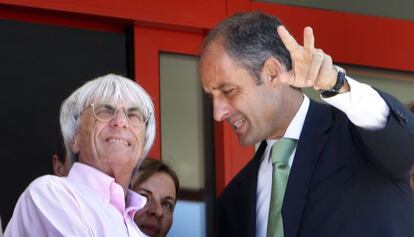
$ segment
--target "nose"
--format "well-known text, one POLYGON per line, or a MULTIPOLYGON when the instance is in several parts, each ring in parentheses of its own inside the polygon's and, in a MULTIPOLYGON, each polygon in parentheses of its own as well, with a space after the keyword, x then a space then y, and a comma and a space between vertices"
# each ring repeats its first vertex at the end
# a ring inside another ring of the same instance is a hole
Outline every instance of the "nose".
POLYGON ((214 119, 219 122, 223 121, 224 120, 230 116, 231 112, 230 107, 228 103, 225 99, 219 98, 213 98, 213 99, 214 119))
POLYGON ((156 201, 153 201, 147 204, 149 204, 148 210, 149 214, 154 216, 158 218, 162 217, 163 213, 163 212, 162 208, 161 203, 160 203, 156 201))
POLYGON ((120 108, 115 115, 110 121, 110 125, 113 127, 117 127, 126 128, 128 125, 128 119, 126 114, 124 110, 120 108))

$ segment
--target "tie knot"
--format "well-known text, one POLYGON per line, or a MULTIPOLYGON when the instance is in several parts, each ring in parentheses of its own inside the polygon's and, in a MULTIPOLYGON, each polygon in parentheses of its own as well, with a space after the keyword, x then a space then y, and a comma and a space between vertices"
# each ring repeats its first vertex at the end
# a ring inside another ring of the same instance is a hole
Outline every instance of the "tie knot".
POLYGON ((272 163, 278 163, 278 162, 282 163, 287 164, 289 160, 289 158, 296 144, 296 140, 288 138, 281 138, 273 145, 272 150, 272 163))

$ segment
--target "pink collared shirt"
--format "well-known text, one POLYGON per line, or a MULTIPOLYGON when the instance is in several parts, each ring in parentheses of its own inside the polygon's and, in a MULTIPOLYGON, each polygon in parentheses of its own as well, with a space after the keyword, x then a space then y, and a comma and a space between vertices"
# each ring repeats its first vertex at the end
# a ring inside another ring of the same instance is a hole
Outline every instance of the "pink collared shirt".
POLYGON ((12 217, 5 230, 4 237, 42 237, 75 236, 79 237, 88 236, 104 237, 139 236, 147 236, 139 230, 133 219, 135 212, 143 207, 147 199, 129 189, 124 199, 124 190, 113 178, 88 165, 75 162, 67 178, 50 175, 42 176, 33 181, 20 197, 17 203, 12 217))

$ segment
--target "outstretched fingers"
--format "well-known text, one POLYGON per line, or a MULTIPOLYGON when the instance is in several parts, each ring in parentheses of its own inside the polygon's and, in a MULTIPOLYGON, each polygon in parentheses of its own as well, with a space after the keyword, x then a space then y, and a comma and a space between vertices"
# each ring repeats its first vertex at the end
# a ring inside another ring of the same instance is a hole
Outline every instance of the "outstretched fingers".
POLYGON ((308 26, 309 27, 305 27, 304 32, 304 48, 307 52, 311 53, 313 51, 314 47, 315 40, 312 28, 308 26))
MULTIPOLYGON (((287 30, 283 25, 281 25, 277 27, 277 32, 281 39, 283 43, 291 55, 291 58, 293 53, 295 52, 299 52, 302 48, 297 42, 294 38, 287 30)), ((279 80, 283 83, 294 85, 296 80, 295 70, 291 70, 288 72, 286 72, 279 75, 279 80)), ((295 64, 295 60, 292 59, 292 65, 294 68, 295 64)))
POLYGON ((281 39, 288 51, 292 53, 293 52, 299 48, 301 47, 294 38, 287 30, 283 25, 281 25, 277 27, 277 31, 281 39))
POLYGON ((314 85, 317 78, 318 78, 320 69, 324 59, 324 54, 322 50, 320 49, 314 49, 312 53, 312 60, 310 65, 308 71, 306 78, 306 85, 309 86, 309 87, 314 85))
POLYGON ((319 76, 320 68, 323 63, 324 59, 324 52, 320 49, 315 49, 315 38, 311 27, 305 27, 304 31, 303 42, 303 46, 298 44, 294 38, 287 30, 284 26, 279 26, 277 30, 282 41, 289 52, 291 56, 292 62, 292 70, 285 74, 281 77, 281 81, 298 87, 310 87, 314 85, 319 76))

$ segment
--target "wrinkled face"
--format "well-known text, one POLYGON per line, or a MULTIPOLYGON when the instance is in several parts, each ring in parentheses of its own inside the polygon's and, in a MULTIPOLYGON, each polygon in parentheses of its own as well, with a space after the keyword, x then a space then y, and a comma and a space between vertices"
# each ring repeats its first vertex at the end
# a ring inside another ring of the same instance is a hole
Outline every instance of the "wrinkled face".
POLYGON ((79 161, 89 165, 111 176, 117 171, 128 172, 129 175, 136 166, 141 160, 145 141, 146 124, 144 123, 133 125, 127 117, 124 109, 133 107, 133 105, 123 102, 119 104, 118 111, 115 116, 107 121, 98 120, 94 115, 92 106, 86 107, 81 114, 79 123, 72 146, 72 151, 79 154, 79 161))
POLYGON ((138 211, 135 215, 134 219, 141 231, 147 235, 153 237, 165 237, 171 226, 173 221, 173 212, 176 201, 176 192, 173 179, 165 172, 157 172, 150 177, 138 186, 135 191, 147 198, 147 202, 144 208, 138 211))
POLYGON ((217 121, 225 121, 229 123, 238 137, 240 145, 249 145, 254 144, 268 138, 276 138, 282 136, 289 123, 284 106, 287 105, 289 87, 279 82, 276 75, 269 76, 265 69, 262 73, 262 83, 257 85, 255 79, 244 67, 239 64, 225 52, 220 42, 213 42, 207 47, 202 56, 200 64, 200 70, 203 87, 206 92, 211 95, 213 100, 214 112, 214 119, 217 121))

